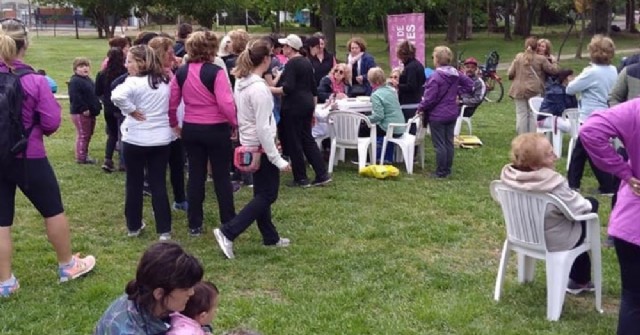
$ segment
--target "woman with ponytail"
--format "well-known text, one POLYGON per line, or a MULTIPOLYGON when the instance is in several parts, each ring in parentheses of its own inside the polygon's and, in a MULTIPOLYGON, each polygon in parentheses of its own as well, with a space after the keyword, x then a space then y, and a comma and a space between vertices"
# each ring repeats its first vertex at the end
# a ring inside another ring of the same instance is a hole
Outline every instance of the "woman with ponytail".
POLYGON ((177 244, 169 242, 159 242, 150 246, 143 254, 138 265, 135 279, 129 281, 125 289, 125 294, 116 299, 108 308, 98 322, 93 335, 157 334, 165 334, 169 329, 169 315, 174 312, 180 312, 184 310, 189 299, 194 293, 193 287, 203 278, 203 268, 199 260, 184 250, 177 244))
POLYGON ((168 117, 169 103, 169 79, 157 54, 147 45, 138 45, 129 49, 126 62, 129 75, 126 80, 112 91, 111 100, 122 112, 126 117, 121 127, 123 148, 126 159, 126 191, 125 214, 129 237, 137 237, 145 227, 142 218, 144 172, 146 166, 149 185, 151 190, 153 211, 156 225, 156 231, 161 241, 171 239, 171 216, 166 187, 165 175, 169 157, 169 145, 173 139, 168 117))
POLYGON ((281 157, 275 143, 277 130, 275 120, 272 113, 273 107, 273 101, 271 92, 262 76, 270 66, 271 60, 271 49, 269 44, 259 40, 251 45, 239 55, 232 73, 237 79, 234 94, 238 112, 238 127, 241 146, 261 148, 263 152, 261 156, 259 169, 253 174, 254 188, 254 197, 233 219, 219 229, 214 230, 215 237, 220 247, 227 258, 234 258, 233 247, 233 241, 255 221, 262 235, 264 245, 269 246, 285 247, 289 245, 289 239, 280 237, 272 221, 271 214, 271 206, 277 199, 280 180, 279 175, 280 171, 291 171, 289 163, 281 157))
POLYGON ((536 132, 537 128, 535 116, 531 110, 528 103, 529 98, 544 94, 544 85, 547 75, 555 75, 558 71, 557 65, 551 64, 545 56, 537 54, 537 39, 534 37, 528 37, 525 42, 525 51, 517 54, 508 71, 509 79, 513 81, 508 95, 514 99, 516 107, 516 130, 518 135, 529 132, 536 132))
MULTIPOLYGON (((12 249, 11 228, 14 218, 16 189, 20 188, 22 192, 43 217, 47 236, 56 253, 58 264, 58 272, 60 283, 75 279, 91 271, 95 265, 95 258, 91 256, 81 257, 72 253, 68 220, 64 212, 59 186, 54 172, 47 158, 44 143, 44 136, 48 136, 56 132, 61 122, 61 109, 54 97, 44 76, 36 74, 32 67, 23 62, 29 43, 26 27, 17 19, 2 19, 0 23, 0 72, 6 77, 10 71, 19 77, 23 95, 21 121, 28 136, 25 151, 12 157, 0 159, 0 226, 0 297, 6 297, 13 294, 19 288, 19 284, 12 271, 12 249)), ((10 77, 2 78, 2 83, 9 83, 10 77)), ((8 88, 4 93, 5 97, 12 90, 8 88)), ((3 141, 3 146, 9 143, 3 141)))

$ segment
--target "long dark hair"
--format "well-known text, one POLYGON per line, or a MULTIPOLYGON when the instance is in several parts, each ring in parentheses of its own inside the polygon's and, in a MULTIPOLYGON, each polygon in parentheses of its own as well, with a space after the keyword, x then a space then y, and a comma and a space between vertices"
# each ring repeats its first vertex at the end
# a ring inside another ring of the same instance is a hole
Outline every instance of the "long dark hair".
POLYGON ((108 59, 106 67, 104 71, 105 76, 109 85, 117 78, 128 71, 124 65, 125 60, 125 56, 122 49, 118 47, 113 47, 108 50, 107 56, 108 59))
POLYGON ((133 301, 139 309, 143 310, 151 314, 156 303, 153 293, 155 289, 159 288, 163 289, 165 297, 169 295, 174 289, 184 289, 194 287, 196 283, 200 282, 203 276, 203 268, 199 260, 187 252, 179 245, 173 242, 159 242, 150 246, 144 253, 138 265, 135 279, 130 281, 127 285, 125 291, 128 296, 128 299, 133 301))

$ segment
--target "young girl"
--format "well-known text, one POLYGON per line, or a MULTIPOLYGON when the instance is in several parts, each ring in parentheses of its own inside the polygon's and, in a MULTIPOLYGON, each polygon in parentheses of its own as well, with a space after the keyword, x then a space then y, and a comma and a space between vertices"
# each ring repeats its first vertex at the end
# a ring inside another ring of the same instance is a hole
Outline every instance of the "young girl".
POLYGON ((156 224, 156 230, 161 240, 171 239, 171 216, 166 188, 165 177, 172 134, 168 119, 169 97, 169 80, 156 53, 146 45, 138 45, 130 49, 126 60, 129 77, 112 91, 111 101, 127 116, 121 127, 123 146, 127 167, 125 213, 129 237, 137 237, 145 226, 142 220, 144 169, 147 168, 149 185, 151 189, 153 210, 156 224))
POLYGON ((398 90, 399 84, 399 80, 400 76, 402 73, 402 69, 400 68, 395 68, 391 70, 389 77, 387 81, 388 84, 397 90, 398 90))
POLYGON ((203 268, 198 259, 187 253, 177 244, 170 242, 159 242, 149 247, 144 253, 138 265, 136 277, 127 284, 124 294, 114 301, 108 308, 98 322, 94 331, 94 335, 149 334, 163 334, 168 331, 169 325, 164 321, 171 313, 185 310, 187 303, 194 294, 194 286, 201 281, 203 274, 203 268))
POLYGON ((277 199, 279 184, 279 171, 290 171, 290 164, 283 159, 275 145, 276 129, 275 121, 272 116, 273 100, 270 91, 262 77, 271 63, 270 48, 268 44, 258 41, 241 53, 233 73, 238 78, 235 91, 235 100, 238 107, 238 121, 240 142, 244 146, 261 147, 264 151, 259 169, 254 173, 254 197, 234 218, 219 229, 213 229, 216 239, 225 256, 230 259, 234 258, 233 247, 233 241, 256 220, 262 236, 264 245, 284 247, 288 246, 290 241, 280 237, 271 219, 271 204, 277 199))
POLYGON ((179 313, 175 313, 171 315, 171 328, 167 335, 203 335, 212 334, 211 323, 215 316, 218 303, 218 296, 219 292, 216 286, 212 282, 206 281, 202 281, 193 286, 194 294, 189 300, 184 310, 179 313))
POLYGON ((47 237, 56 252, 60 282, 65 282, 79 277, 91 271, 94 267, 96 262, 93 256, 80 257, 72 253, 68 220, 64 212, 59 186, 54 172, 47 158, 44 143, 44 136, 48 136, 56 132, 61 122, 61 109, 54 97, 44 76, 34 74, 32 68, 23 61, 29 45, 26 27, 19 20, 5 19, 0 22, 0 72, 7 73, 11 71, 19 73, 25 71, 31 72, 21 76, 20 80, 24 93, 24 102, 22 106, 22 122, 25 129, 31 129, 25 152, 10 159, 0 159, 0 226, 0 297, 6 297, 18 290, 19 284, 12 271, 12 248, 11 228, 16 210, 15 195, 18 187, 44 219, 47 237))
POLYGON ((74 73, 70 79, 68 86, 71 117, 76 128, 77 134, 75 150, 75 156, 77 164, 96 164, 95 160, 89 158, 88 153, 89 144, 95 129, 96 121, 96 117, 99 113, 102 107, 98 98, 95 92, 95 85, 89 76, 90 74, 90 61, 86 58, 82 57, 74 58, 73 65, 73 69, 74 73))

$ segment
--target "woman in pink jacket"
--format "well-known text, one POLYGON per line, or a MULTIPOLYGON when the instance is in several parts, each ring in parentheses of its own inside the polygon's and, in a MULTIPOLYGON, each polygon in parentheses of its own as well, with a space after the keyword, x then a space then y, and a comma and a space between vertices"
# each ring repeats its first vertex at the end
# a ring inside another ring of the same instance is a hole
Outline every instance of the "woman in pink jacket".
POLYGON ((207 162, 211 163, 215 191, 219 210, 219 220, 223 225, 235 217, 235 211, 232 186, 229 173, 232 155, 231 135, 236 132, 237 124, 236 110, 231 88, 223 69, 213 64, 218 46, 218 40, 213 33, 200 31, 192 34, 186 41, 186 47, 189 58, 188 63, 179 69, 170 84, 171 92, 169 111, 169 121, 176 134, 181 137, 189 159, 187 197, 189 204, 187 212, 191 236, 198 236, 202 233, 203 221, 203 205, 207 175, 207 162), (176 112, 181 100, 184 101, 185 109, 183 127, 179 127, 176 112), (184 82, 180 83, 178 78, 182 78, 181 71, 185 71, 184 82))
POLYGON ((640 99, 634 99, 606 110, 594 113, 589 117, 581 128, 580 135, 582 143, 596 166, 606 172, 614 174, 621 180, 616 204, 612 211, 609 221, 608 234, 613 237, 620 268, 622 289, 617 335, 638 334, 638 326, 640 322, 640 227, 638 216, 640 209, 640 134, 640 99), (620 156, 610 144, 609 138, 619 137, 626 149, 629 157, 628 163, 620 156))

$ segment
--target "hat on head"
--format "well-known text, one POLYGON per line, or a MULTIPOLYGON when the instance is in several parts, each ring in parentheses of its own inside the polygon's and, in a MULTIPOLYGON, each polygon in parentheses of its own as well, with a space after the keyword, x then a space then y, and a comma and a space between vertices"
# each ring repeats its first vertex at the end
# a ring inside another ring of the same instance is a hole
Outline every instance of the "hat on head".
POLYGON ((473 57, 470 57, 465 60, 463 64, 465 65, 469 64, 473 64, 477 66, 478 64, 477 60, 473 57))
POLYGON ((303 44, 299 36, 298 36, 294 34, 289 34, 286 38, 280 39, 277 41, 283 45, 287 45, 296 50, 300 50, 302 48, 303 44))

